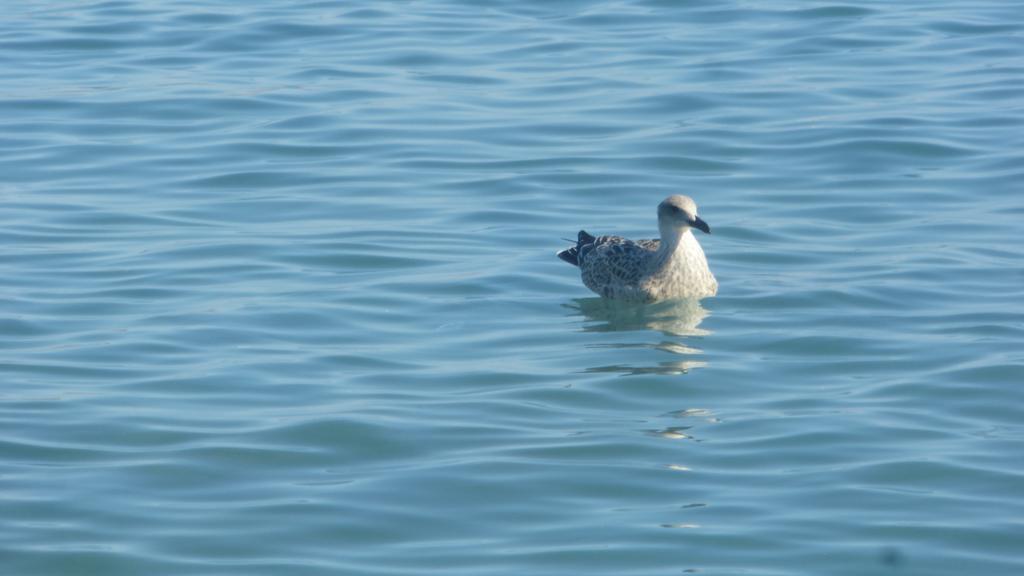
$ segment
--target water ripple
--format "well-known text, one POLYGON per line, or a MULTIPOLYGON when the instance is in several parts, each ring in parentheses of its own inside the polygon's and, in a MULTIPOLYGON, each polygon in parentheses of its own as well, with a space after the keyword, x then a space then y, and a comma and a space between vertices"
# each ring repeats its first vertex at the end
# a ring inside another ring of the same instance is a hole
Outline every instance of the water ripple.
POLYGON ((232 6, 205 0, 174 4, 119 0, 67 5, 54 2, 12 3, 0 28, 0 122, 1 268, 0 359, 0 481, 4 482, 0 551, 10 574, 421 574, 425 567, 446 573, 729 574, 1020 574, 1019 544, 1022 347, 1020 217, 1023 158, 1019 6, 1000 0, 928 6, 836 3, 488 2, 471 9, 449 0, 345 6, 317 0, 232 6), (677 191, 694 195, 716 234, 700 238, 721 284, 720 296, 698 303, 622 307, 588 297, 574 270, 552 256, 578 230, 650 237, 657 200, 677 191))

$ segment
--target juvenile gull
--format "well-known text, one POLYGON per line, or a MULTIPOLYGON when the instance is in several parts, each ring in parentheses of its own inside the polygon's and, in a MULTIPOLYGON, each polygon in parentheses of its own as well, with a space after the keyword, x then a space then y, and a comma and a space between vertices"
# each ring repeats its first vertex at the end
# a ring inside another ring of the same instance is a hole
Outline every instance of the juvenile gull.
POLYGON ((715 295, 717 291, 717 281, 709 270, 703 250, 690 229, 695 228, 710 234, 710 228, 697 214, 696 204, 688 196, 672 195, 658 205, 658 223, 661 240, 631 240, 616 236, 593 236, 581 229, 576 246, 560 251, 557 256, 567 262, 580 267, 583 282, 589 289, 606 298, 651 302, 660 300, 689 298, 697 299, 715 295))

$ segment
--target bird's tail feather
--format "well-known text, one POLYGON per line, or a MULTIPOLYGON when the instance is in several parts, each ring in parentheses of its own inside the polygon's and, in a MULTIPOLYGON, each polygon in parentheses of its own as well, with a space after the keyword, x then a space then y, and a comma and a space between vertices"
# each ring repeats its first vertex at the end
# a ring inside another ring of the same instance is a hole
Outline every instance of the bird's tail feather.
POLYGON ((577 237, 576 246, 561 251, 557 253, 557 256, 564 261, 576 266, 579 266, 579 253, 582 246, 592 243, 597 239, 583 230, 580 230, 577 237))
POLYGON ((575 266, 579 266, 578 257, 578 251, 576 247, 572 247, 558 252, 557 255, 559 258, 575 266))

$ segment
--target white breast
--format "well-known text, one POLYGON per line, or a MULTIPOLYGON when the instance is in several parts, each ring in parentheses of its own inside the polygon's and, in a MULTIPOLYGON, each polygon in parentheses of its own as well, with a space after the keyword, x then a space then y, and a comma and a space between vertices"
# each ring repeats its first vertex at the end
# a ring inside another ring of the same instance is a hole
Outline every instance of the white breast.
POLYGON ((689 298, 701 298, 713 296, 717 293, 717 282, 709 269, 705 255, 699 243, 692 233, 688 231, 683 234, 678 247, 658 269, 654 270, 641 285, 649 300, 655 300, 689 298))

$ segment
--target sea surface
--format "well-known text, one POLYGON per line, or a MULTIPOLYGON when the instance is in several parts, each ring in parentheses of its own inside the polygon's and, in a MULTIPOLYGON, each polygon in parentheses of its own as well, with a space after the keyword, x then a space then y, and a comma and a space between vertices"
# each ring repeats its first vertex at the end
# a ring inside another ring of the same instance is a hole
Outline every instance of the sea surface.
POLYGON ((1024 573, 1024 13, 1018 0, 846 1, 583 1, 39 1, 5 3, 0 38, 0 567, 3 576, 491 575, 1016 576, 1024 573), (583 288, 577 270, 554 257, 579 230, 644 238, 656 234, 655 206, 673 192, 692 195, 713 232, 699 237, 721 286, 715 298, 641 306, 604 302, 583 288))

